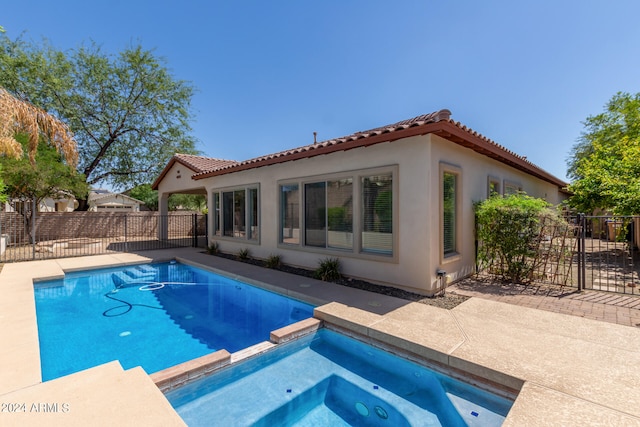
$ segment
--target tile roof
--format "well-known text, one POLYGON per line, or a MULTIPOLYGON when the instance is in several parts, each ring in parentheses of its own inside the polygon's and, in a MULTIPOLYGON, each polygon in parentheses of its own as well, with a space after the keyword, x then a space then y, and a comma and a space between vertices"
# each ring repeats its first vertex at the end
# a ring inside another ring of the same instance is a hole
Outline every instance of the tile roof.
POLYGON ((201 173, 216 170, 239 163, 232 160, 227 160, 207 157, 187 154, 176 153, 169 161, 152 185, 152 189, 157 190, 159 184, 174 164, 177 162, 182 164, 194 171, 196 175, 201 173))
POLYGON ((220 159, 194 155, 184 154, 175 154, 174 158, 193 170, 198 173, 214 170, 228 166, 230 166, 238 163, 237 161, 220 159))
MULTIPOLYGON (((201 179, 210 176, 217 175, 279 163, 317 155, 327 154, 331 152, 351 149, 370 144, 366 143, 362 144, 358 142, 374 137, 387 134, 444 120, 449 120, 450 110, 442 110, 381 127, 359 132, 346 136, 319 142, 258 157, 228 165, 193 175, 193 179, 201 179)), ((380 142, 384 142, 390 140, 383 138, 380 142)))
POLYGON ((122 193, 110 193, 112 192, 104 193, 100 192, 100 193, 93 191, 89 193, 88 202, 95 202, 103 199, 107 199, 111 197, 119 197, 128 199, 137 202, 144 204, 144 202, 122 193))
POLYGON ((451 113, 447 108, 392 124, 345 136, 274 153, 239 162, 228 161, 224 164, 220 164, 211 169, 196 173, 192 179, 200 179, 254 168, 356 148, 418 135, 432 133, 437 135, 537 177, 560 187, 566 187, 567 183, 540 168, 523 157, 460 123, 450 118, 451 113))

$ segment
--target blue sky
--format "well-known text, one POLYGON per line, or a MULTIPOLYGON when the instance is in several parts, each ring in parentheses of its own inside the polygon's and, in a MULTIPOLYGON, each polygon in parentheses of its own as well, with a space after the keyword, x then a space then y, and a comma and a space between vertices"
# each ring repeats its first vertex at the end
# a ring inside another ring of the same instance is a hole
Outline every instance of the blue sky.
POLYGON ((91 39, 102 45, 105 51, 115 53, 138 43, 165 59, 175 78, 190 81, 198 90, 193 100, 194 132, 204 156, 242 160, 314 142, 312 132, 317 131, 319 140, 335 138, 445 108, 451 109, 453 118, 528 159, 562 179, 566 179, 566 159, 583 130, 582 122, 590 115, 598 114, 617 91, 640 93, 640 3, 636 0, 515 1, 341 0, 309 1, 299 0, 245 1, 147 0, 19 0, 2 4, 0 22, 12 39, 18 36, 37 41, 46 38, 58 49, 72 49, 91 39))

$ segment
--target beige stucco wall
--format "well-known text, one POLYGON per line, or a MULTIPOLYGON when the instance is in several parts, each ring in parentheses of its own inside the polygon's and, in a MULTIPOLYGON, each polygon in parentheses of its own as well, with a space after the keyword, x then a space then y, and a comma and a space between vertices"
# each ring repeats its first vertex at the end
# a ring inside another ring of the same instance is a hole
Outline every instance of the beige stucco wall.
MULTIPOLYGON (((458 254, 446 258, 441 255, 440 233, 433 233, 430 243, 430 247, 439 249, 429 255, 431 265, 435 265, 435 269, 441 269, 447 272, 448 280, 453 281, 475 272, 475 238, 474 234, 475 222, 473 204, 488 198, 489 179, 496 180, 500 183, 500 191, 504 192, 505 183, 515 184, 532 197, 543 198, 553 205, 558 204, 561 200, 557 186, 532 176, 495 160, 453 143, 435 135, 431 135, 431 178, 430 185, 433 204, 439 207, 430 218, 429 229, 441 231, 441 223, 440 190, 441 186, 440 175, 441 165, 459 173, 460 181, 458 190, 460 194, 458 219, 459 225, 457 238, 458 254)), ((435 285, 436 278, 432 276, 432 280, 435 285)))
POLYGON ((205 184, 203 181, 196 181, 191 178, 195 173, 193 170, 178 162, 176 162, 169 170, 158 186, 158 190, 159 194, 163 193, 168 194, 185 192, 185 190, 190 191, 204 188, 205 184))
POLYGON ((172 168, 159 185, 160 192, 178 192, 182 189, 206 186, 210 213, 214 211, 211 192, 259 184, 260 226, 260 237, 257 242, 213 235, 213 218, 209 218, 210 241, 216 241, 224 252, 236 253, 242 249, 249 249, 252 257, 265 258, 273 254, 280 255, 284 263, 315 268, 321 259, 331 256, 340 258, 344 274, 427 294, 433 293, 438 285, 436 270, 444 269, 452 281, 473 273, 475 268, 475 252, 473 202, 487 198, 488 176, 499 179, 502 190, 505 180, 517 184, 530 195, 545 198, 552 203, 559 201, 557 187, 434 135, 426 135, 340 152, 190 182, 183 172, 186 168, 180 164, 181 178, 175 179, 177 165, 172 168), (396 212, 394 234, 397 248, 393 257, 359 254, 356 248, 351 252, 279 244, 279 185, 282 181, 324 176, 347 171, 357 171, 379 167, 397 167, 395 194, 396 212), (454 168, 460 175, 457 255, 444 259, 441 254, 441 168, 443 164, 454 168))
POLYGON ((56 203, 59 203, 59 211, 64 212, 70 212, 74 211, 75 205, 75 199, 55 199, 47 198, 40 202, 39 211, 42 212, 56 212, 56 203))

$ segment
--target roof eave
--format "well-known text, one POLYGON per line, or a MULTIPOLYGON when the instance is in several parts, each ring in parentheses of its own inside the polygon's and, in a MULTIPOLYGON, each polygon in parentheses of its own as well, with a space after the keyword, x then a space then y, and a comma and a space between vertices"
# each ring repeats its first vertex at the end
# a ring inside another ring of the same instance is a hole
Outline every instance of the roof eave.
POLYGON ((358 148, 420 135, 433 134, 489 157, 564 189, 568 184, 521 157, 475 132, 451 120, 441 120, 441 121, 416 125, 410 127, 368 136, 361 136, 341 142, 339 140, 329 145, 320 146, 316 148, 312 146, 305 150, 290 154, 282 154, 256 161, 192 175, 193 180, 197 180, 293 161, 358 148))
POLYGON ((434 129, 430 132, 441 137, 457 144, 471 149, 481 154, 494 159, 522 171, 562 188, 567 187, 567 183, 544 170, 532 163, 501 146, 464 127, 451 121, 430 124, 425 126, 433 126, 434 129))
POLYGON ((396 131, 380 133, 370 136, 360 136, 353 139, 348 138, 343 142, 337 141, 331 144, 319 146, 315 148, 311 145, 308 149, 291 154, 283 154, 265 159, 202 173, 194 175, 192 178, 196 180, 238 172, 246 170, 308 158, 374 145, 379 143, 388 142, 404 138, 421 135, 429 133, 423 126, 415 126, 396 131))

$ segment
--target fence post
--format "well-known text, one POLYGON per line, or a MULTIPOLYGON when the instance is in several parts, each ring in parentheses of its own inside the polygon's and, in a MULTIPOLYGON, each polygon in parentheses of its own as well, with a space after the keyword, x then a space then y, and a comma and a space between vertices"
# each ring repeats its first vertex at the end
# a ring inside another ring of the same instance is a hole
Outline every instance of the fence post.
POLYGON ((204 236, 205 247, 209 248, 208 235, 208 213, 205 213, 204 216, 204 224, 205 228, 204 233, 205 238, 204 236))
POLYGON ((197 218, 197 213, 193 213, 195 214, 192 214, 192 228, 193 232, 192 243, 192 247, 196 247, 199 245, 197 244, 198 238, 197 218))
POLYGON ((578 292, 584 290, 585 286, 585 276, 586 272, 585 263, 586 259, 585 254, 586 250, 585 246, 586 240, 586 218, 584 214, 579 213, 577 219, 579 227, 578 246, 578 292))
POLYGON ((128 215, 125 214, 124 219, 124 242, 125 252, 128 252, 128 215))
POLYGON ((577 237, 577 287, 579 292, 581 289, 581 276, 582 270, 581 268, 582 260, 581 256, 582 252, 582 220, 581 215, 583 214, 578 213, 576 217, 576 225, 578 226, 576 239, 577 237))
POLYGON ((37 205, 36 200, 34 197, 32 200, 32 220, 30 232, 31 237, 32 249, 32 259, 35 260, 36 258, 36 234, 35 236, 36 230, 36 213, 37 205))

